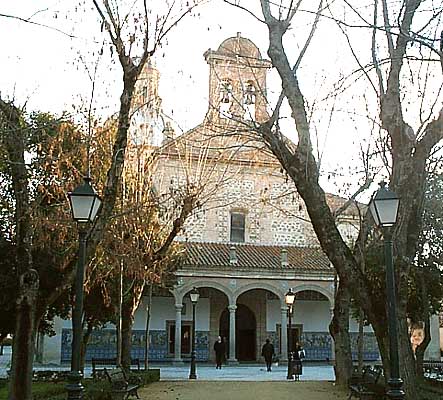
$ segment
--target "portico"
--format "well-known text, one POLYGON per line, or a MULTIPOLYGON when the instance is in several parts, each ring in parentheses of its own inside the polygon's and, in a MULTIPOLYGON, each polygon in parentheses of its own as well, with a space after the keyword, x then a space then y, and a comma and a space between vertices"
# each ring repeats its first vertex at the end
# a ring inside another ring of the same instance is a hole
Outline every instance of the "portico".
MULTIPOLYGON (((188 294, 194 287, 198 288, 202 299, 207 299, 207 308, 200 312, 200 318, 207 318, 207 338, 209 359, 213 359, 212 344, 220 334, 227 342, 228 363, 235 364, 239 362, 256 361, 260 360, 260 349, 266 338, 270 338, 274 343, 281 362, 287 361, 287 307, 285 303, 285 294, 290 286, 296 294, 292 328, 294 340, 304 340, 314 333, 318 337, 323 336, 323 343, 330 343, 328 329, 330 318, 330 310, 333 306, 333 284, 334 274, 328 260, 316 249, 284 248, 290 253, 291 259, 302 255, 306 257, 305 268, 294 268, 301 263, 282 265, 281 256, 275 257, 282 249, 275 246, 260 246, 240 245, 235 248, 237 262, 233 265, 228 257, 223 261, 223 255, 232 254, 233 248, 228 249, 228 244, 186 244, 193 261, 201 262, 210 256, 217 266, 217 270, 212 266, 194 265, 189 270, 185 260, 177 272, 177 284, 172 292, 175 305, 175 331, 174 362, 182 362, 182 310, 188 294), (248 253, 253 252, 262 252, 260 272, 248 269, 241 261, 249 260, 248 253), (309 271, 310 263, 322 271, 309 271), (317 323, 316 332, 311 332, 312 328, 317 323), (315 307, 315 315, 308 316, 315 307)), ((328 355, 324 358, 332 358, 331 346, 325 344, 329 348, 328 355)))

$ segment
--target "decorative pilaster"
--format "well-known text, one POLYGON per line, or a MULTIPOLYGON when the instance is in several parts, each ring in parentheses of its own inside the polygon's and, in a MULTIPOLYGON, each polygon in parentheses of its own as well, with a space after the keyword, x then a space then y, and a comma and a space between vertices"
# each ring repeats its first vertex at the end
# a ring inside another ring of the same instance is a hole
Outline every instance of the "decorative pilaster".
POLYGON ((282 363, 286 363, 288 359, 288 351, 287 346, 288 342, 287 333, 288 332, 287 319, 288 308, 286 306, 281 308, 281 349, 280 362, 282 363))
POLYGON ((236 312, 237 306, 234 304, 228 306, 230 321, 229 330, 230 328, 229 339, 229 356, 228 363, 231 364, 236 364, 239 362, 236 358, 236 312))
POLYGON ((175 364, 179 364, 183 363, 183 361, 181 355, 181 340, 182 334, 181 330, 182 322, 182 314, 183 304, 175 304, 175 309, 176 313, 175 320, 175 339, 174 356, 173 363, 175 364))

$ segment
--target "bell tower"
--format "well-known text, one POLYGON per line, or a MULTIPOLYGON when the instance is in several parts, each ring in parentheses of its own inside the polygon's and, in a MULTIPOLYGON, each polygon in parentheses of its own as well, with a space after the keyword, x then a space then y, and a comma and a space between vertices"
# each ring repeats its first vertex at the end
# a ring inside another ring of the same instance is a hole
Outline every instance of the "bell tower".
POLYGON ((164 139, 165 123, 161 108, 162 102, 158 92, 159 86, 159 79, 160 75, 158 70, 153 66, 150 59, 145 64, 141 73, 136 83, 132 105, 131 114, 132 112, 130 131, 130 144, 133 146, 160 146, 164 139))
POLYGON ((266 74, 271 65, 270 61, 262 58, 259 50, 253 42, 237 33, 237 37, 231 37, 222 42, 216 51, 209 49, 203 54, 210 68, 209 81, 209 106, 207 117, 210 121, 221 123, 228 120, 241 121, 252 121, 263 122, 268 116, 266 109, 266 74))

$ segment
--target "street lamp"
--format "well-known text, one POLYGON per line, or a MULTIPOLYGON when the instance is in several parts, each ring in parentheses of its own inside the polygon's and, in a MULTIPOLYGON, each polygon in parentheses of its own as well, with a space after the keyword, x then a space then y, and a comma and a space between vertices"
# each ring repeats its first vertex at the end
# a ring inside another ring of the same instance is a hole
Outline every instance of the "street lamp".
POLYGON ((390 363, 390 376, 387 383, 388 388, 387 393, 388 398, 393 399, 404 399, 405 393, 402 388, 403 382, 400 377, 399 368, 398 341, 396 298, 395 277, 393 263, 393 247, 391 227, 397 222, 397 217, 400 198, 395 193, 387 188, 385 182, 381 182, 378 190, 372 197, 369 207, 373 218, 375 222, 382 230, 384 241, 385 258, 386 268, 387 310, 389 341, 390 363))
POLYGON ((292 324, 291 320, 292 314, 292 309, 294 302, 295 298, 295 294, 290 287, 288 291, 285 295, 285 302, 288 308, 288 335, 287 333, 288 341, 288 360, 287 379, 293 379, 293 362, 292 343, 291 330, 292 324))
POLYGON ((83 399, 83 392, 84 388, 81 381, 83 377, 81 369, 81 353, 82 331, 83 297, 84 274, 86 257, 86 246, 89 224, 93 222, 101 205, 101 200, 90 184, 91 179, 88 177, 84 177, 84 183, 76 188, 73 192, 69 192, 68 195, 73 219, 77 222, 79 237, 79 244, 78 261, 76 273, 75 288, 75 301, 72 313, 72 328, 73 332, 72 341, 71 368, 71 372, 69 376, 69 384, 67 385, 68 395, 68 400, 72 400, 83 399))
POLYGON ((190 293, 190 297, 192 305, 192 340, 191 361, 189 379, 197 379, 196 370, 196 363, 195 340, 195 309, 199 298, 199 294, 198 290, 194 287, 192 291, 190 293))

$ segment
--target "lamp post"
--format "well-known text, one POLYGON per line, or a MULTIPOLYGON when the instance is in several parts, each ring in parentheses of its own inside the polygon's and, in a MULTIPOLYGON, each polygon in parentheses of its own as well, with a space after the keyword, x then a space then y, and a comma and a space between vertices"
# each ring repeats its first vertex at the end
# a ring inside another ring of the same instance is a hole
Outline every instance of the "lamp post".
POLYGON ((191 361, 189 379, 197 379, 196 370, 196 362, 195 339, 195 309, 199 298, 199 294, 198 290, 194 287, 192 291, 190 293, 190 297, 192 305, 192 342, 191 357, 191 361))
POLYGON ((83 392, 84 388, 81 381, 83 377, 81 369, 81 353, 82 331, 83 297, 83 292, 84 276, 86 257, 86 246, 89 224, 93 222, 101 205, 101 200, 90 184, 91 179, 85 176, 84 183, 76 188, 73 192, 69 192, 68 195, 73 219, 77 222, 79 238, 79 246, 78 259, 75 282, 75 302, 73 306, 72 317, 72 328, 73 334, 72 339, 71 372, 69 376, 69 383, 67 386, 68 396, 68 400, 72 400, 83 399, 83 392))
POLYGON ((293 304, 295 299, 295 294, 290 287, 288 291, 285 295, 285 302, 288 308, 288 335, 287 333, 288 341, 288 360, 287 379, 293 379, 293 364, 292 341, 292 337, 291 333, 292 323, 291 321, 293 304))
POLYGON ((373 218, 375 222, 382 230, 384 241, 385 258, 386 268, 387 312, 389 340, 390 366, 390 376, 387 383, 388 389, 386 395, 391 399, 404 399, 405 393, 402 388, 403 382, 400 376, 399 368, 398 339, 395 278, 393 262, 393 247, 391 227, 397 222, 397 216, 400 198, 392 191, 387 188, 385 182, 381 182, 378 190, 372 197, 369 207, 373 218))

